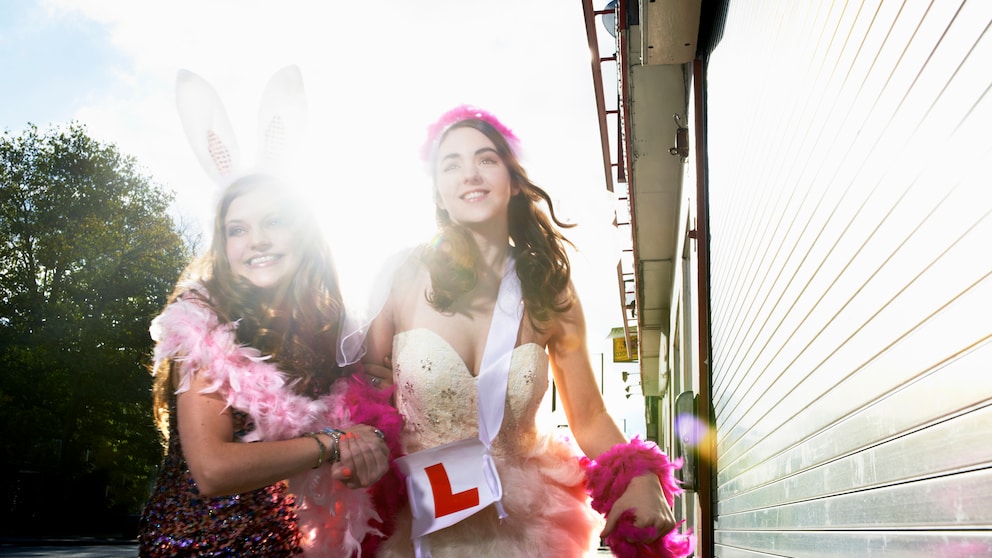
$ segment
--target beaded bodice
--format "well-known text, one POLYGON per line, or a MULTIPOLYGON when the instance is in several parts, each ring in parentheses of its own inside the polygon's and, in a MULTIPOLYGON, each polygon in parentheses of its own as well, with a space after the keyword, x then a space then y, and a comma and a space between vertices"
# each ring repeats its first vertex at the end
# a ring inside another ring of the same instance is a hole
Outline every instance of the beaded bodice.
MULTIPOLYGON (((404 441, 408 453, 471 437, 478 436, 477 379, 447 341, 429 329, 418 328, 396 334, 393 343, 394 380, 397 386, 397 406, 405 418, 404 441)), ((492 449, 494 455, 515 454, 531 446, 537 434, 536 419, 540 405, 549 385, 547 353, 539 345, 531 343, 515 347, 511 358, 506 405, 502 426, 492 449)))

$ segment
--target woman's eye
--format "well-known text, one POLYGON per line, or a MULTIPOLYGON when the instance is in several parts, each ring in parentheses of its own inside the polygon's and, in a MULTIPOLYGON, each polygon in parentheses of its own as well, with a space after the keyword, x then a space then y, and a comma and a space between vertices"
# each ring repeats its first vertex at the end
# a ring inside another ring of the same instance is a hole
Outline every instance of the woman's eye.
POLYGON ((244 234, 245 230, 243 227, 229 227, 227 230, 227 236, 230 237, 240 236, 240 235, 244 234))
POLYGON ((281 227, 287 225, 288 221, 284 215, 273 215, 266 219, 265 224, 268 227, 281 227))
POLYGON ((448 164, 443 166, 442 169, 443 172, 449 172, 447 171, 457 170, 460 166, 456 163, 450 163, 448 164))

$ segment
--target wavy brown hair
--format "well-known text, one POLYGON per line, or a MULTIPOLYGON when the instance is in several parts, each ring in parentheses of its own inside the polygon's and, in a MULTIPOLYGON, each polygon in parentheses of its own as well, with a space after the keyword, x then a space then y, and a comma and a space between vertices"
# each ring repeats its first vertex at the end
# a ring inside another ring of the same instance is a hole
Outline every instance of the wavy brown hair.
MULTIPOLYGON (((564 296, 570 281, 570 266, 565 247, 571 244, 558 229, 574 227, 559 220, 549 195, 529 178, 503 135, 487 121, 476 119, 464 119, 450 126, 439 139, 438 144, 452 130, 460 128, 472 128, 482 133, 493 142, 498 154, 509 170, 511 182, 520 188, 520 192, 510 198, 508 210, 509 233, 525 306, 532 323, 537 325, 570 308, 574 302, 571 296, 564 296), (547 208, 547 213, 539 206, 542 201, 547 208)), ((436 220, 440 230, 433 242, 422 254, 431 276, 431 292, 427 293, 427 300, 436 310, 445 311, 460 296, 471 290, 477 282, 476 262, 478 250, 467 231, 452 220, 448 212, 437 205, 436 220)), ((434 196, 438 197, 435 165, 434 172, 434 196)))
MULTIPOLYGON (((291 196, 279 181, 266 175, 256 174, 237 180, 222 193, 215 216, 212 242, 207 252, 188 266, 169 299, 169 304, 181 297, 196 297, 210 307, 217 315, 221 326, 237 322, 235 333, 238 343, 249 345, 270 356, 283 372, 295 380, 294 391, 312 397, 327 392, 332 382, 347 372, 337 365, 336 350, 343 311, 343 304, 337 275, 329 248, 317 223, 301 201, 291 196), (287 217, 296 231, 297 246, 301 256, 299 267, 291 279, 274 288, 258 288, 246 279, 233 273, 226 254, 227 242, 225 222, 230 204, 241 195, 267 188, 283 196, 287 217), (189 290, 188 281, 197 281, 204 290, 189 290)), ((166 439, 169 431, 169 406, 173 392, 172 363, 165 359, 155 370, 154 397, 155 420, 166 439)))

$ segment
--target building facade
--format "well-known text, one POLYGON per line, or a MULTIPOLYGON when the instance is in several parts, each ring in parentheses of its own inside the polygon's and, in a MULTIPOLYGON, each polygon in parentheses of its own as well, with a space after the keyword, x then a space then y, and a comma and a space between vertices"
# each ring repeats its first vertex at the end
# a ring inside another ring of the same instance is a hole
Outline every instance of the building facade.
POLYGON ((692 461, 684 473, 689 493, 677 510, 700 535, 699 556, 992 556, 992 133, 992 4, 973 0, 845 2, 738 0, 726 2, 620 0, 602 8, 586 1, 590 46, 603 45, 604 18, 613 25, 614 58, 607 51, 593 65, 600 78, 604 165, 627 208, 632 250, 617 269, 629 330, 636 331, 649 422, 663 447, 692 461))

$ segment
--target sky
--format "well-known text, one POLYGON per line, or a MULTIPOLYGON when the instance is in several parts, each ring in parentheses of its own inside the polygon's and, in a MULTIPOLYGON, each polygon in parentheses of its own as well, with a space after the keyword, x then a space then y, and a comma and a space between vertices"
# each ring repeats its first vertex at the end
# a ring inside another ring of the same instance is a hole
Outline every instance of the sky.
POLYGON ((136 158, 142 171, 176 196, 175 216, 208 231, 216 190, 188 147, 175 107, 175 78, 180 69, 192 70, 211 83, 224 103, 243 153, 254 154, 258 104, 265 83, 276 70, 293 63, 301 68, 309 107, 309 133, 296 158, 331 241, 347 297, 363 297, 375 271, 389 253, 429 239, 434 229, 429 178, 417 154, 427 125, 448 108, 466 102, 491 110, 521 138, 527 173, 554 197, 563 216, 579 225, 568 234, 580 249, 572 260, 593 340, 621 324, 614 265, 621 242, 611 224, 615 199, 607 192, 603 175, 592 74, 581 3, 576 0, 465 0, 346 2, 335 0, 171 0, 167 2, 136 2, 129 0, 9 0, 0 3, 0 129, 16 135, 31 123, 45 129, 74 121, 84 125, 91 136, 136 158))

